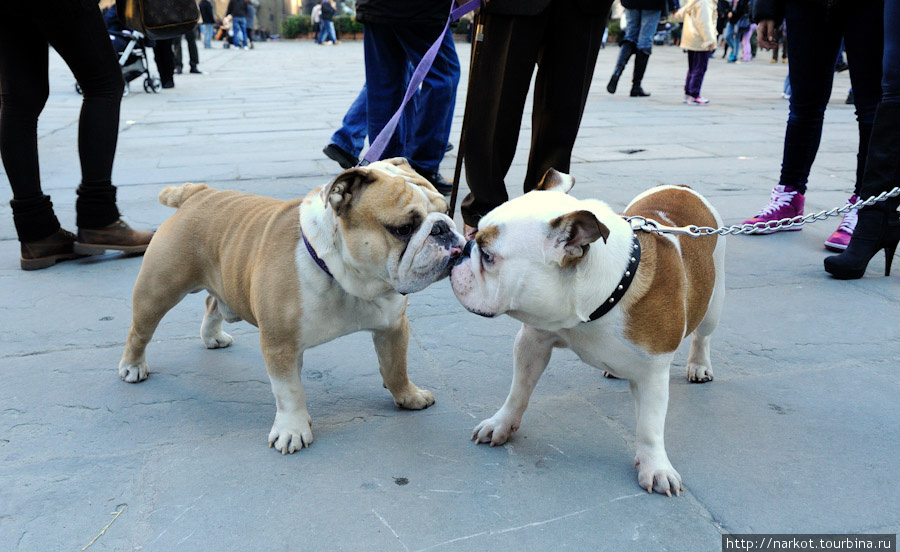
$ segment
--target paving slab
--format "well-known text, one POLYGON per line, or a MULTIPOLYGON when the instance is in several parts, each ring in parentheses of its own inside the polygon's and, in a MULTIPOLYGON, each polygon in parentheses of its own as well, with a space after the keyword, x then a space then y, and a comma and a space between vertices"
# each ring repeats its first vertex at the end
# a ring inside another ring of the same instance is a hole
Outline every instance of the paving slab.
MULTIPOLYGON (((124 384, 115 373, 130 323, 131 292, 142 258, 110 254, 31 273, 20 271, 7 185, 0 193, 0 551, 109 550, 498 551, 502 550, 717 551, 724 533, 897 533, 900 529, 900 498, 891 490, 900 457, 900 289, 897 274, 883 278, 884 259, 875 258, 865 278, 851 282, 832 281, 822 270, 823 240, 837 227, 837 219, 778 235, 727 238, 725 311, 711 347, 716 381, 695 386, 685 380, 686 343, 673 362, 666 443, 687 490, 678 499, 648 494, 638 487, 633 467, 635 413, 626 382, 604 378, 569 351, 556 351, 516 435, 503 447, 476 446, 468 439, 474 426, 501 405, 510 386, 515 320, 486 320, 464 312, 444 280, 410 297, 410 369, 412 381, 435 392, 436 404, 421 412, 400 411, 382 387, 370 335, 354 334, 306 352, 303 372, 316 443, 294 455, 282 456, 265 445, 275 408, 255 328, 243 322, 229 326, 236 343, 226 350, 205 350, 199 338, 203 295, 190 295, 165 317, 148 349, 151 377, 139 385, 124 384)), ((253 51, 200 49, 202 75, 176 75, 176 88, 148 95, 136 86, 122 104, 121 131, 114 175, 121 210, 135 226, 157 227, 173 212, 155 199, 162 186, 190 181, 285 199, 301 196, 339 174, 339 167, 320 152, 364 82, 361 40, 330 47, 301 41, 260 43, 253 51)), ((680 104, 687 57, 677 47, 655 47, 645 82, 649 99, 607 94, 604 86, 618 51, 613 45, 601 51, 571 169, 577 181, 573 195, 602 198, 619 210, 648 186, 688 183, 710 198, 728 223, 739 223, 759 210, 777 180, 788 104, 779 97, 787 66, 762 59, 740 65, 712 59, 704 86, 707 108, 680 104)), ((79 99, 64 63, 51 51, 51 95, 39 124, 42 177, 64 227, 74 227, 74 191, 79 179, 76 139, 79 99)), ((838 73, 807 198, 808 212, 842 205, 854 187, 856 135, 853 107, 842 104, 850 81, 838 73)), ((520 194, 531 128, 529 106, 506 187, 513 196, 520 194)), ((451 140, 458 143, 467 75, 464 69, 451 140)), ((441 172, 452 175, 457 150, 448 153, 441 172)), ((460 59, 468 59, 469 45, 458 42, 460 59)))

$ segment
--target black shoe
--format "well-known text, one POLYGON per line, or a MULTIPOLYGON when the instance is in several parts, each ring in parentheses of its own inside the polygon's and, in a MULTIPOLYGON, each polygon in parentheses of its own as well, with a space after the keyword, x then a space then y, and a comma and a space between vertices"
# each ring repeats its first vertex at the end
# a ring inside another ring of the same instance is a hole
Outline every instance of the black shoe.
POLYGON ((836 64, 835 68, 835 72, 839 73, 845 71, 849 69, 849 65, 845 62, 841 61, 836 64))
POLYGON ((448 142, 445 148, 445 153, 450 151, 454 149, 454 145, 455 144, 448 142))
POLYGON ((182 68, 178 67, 177 66, 174 70, 174 74, 182 74, 182 68))
POLYGON ((606 89, 610 94, 614 94, 617 88, 617 84, 621 73, 617 72, 614 72, 611 77, 607 85, 606 89))
POLYGON ((174 81, 172 80, 163 80, 161 84, 162 88, 166 89, 170 89, 175 87, 174 81))
POLYGON ((359 161, 356 157, 335 144, 329 143, 323 150, 323 152, 326 156, 335 161, 344 169, 349 169, 358 165, 359 161))
POLYGON ((192 67, 189 72, 192 74, 204 74, 204 72, 200 70, 196 67, 192 67))
POLYGON ((437 191, 443 195, 448 196, 452 193, 453 184, 445 179, 438 173, 434 173, 429 175, 423 174, 422 176, 432 184, 437 191))
POLYGON ((651 94, 645 91, 639 86, 632 88, 630 92, 630 97, 649 97, 651 94))
POLYGON ((848 95, 844 103, 848 105, 851 105, 855 103, 854 99, 854 95, 852 89, 848 92, 848 95))

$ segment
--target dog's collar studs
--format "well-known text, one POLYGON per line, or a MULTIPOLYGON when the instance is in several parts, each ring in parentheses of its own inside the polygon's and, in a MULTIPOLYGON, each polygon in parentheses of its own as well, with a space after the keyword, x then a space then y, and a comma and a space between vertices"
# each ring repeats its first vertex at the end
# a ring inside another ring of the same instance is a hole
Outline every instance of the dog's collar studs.
POLYGON ((595 321, 611 310, 627 291, 635 276, 637 271, 641 256, 641 251, 640 244, 636 235, 633 235, 633 254, 621 280, 611 295, 589 317, 589 321, 595 321))

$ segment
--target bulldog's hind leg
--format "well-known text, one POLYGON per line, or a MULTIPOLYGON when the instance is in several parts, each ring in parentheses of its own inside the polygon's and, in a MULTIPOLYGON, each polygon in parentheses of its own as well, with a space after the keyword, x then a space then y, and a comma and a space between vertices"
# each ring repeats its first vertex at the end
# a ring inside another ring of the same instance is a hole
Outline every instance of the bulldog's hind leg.
POLYGON ((127 382, 132 383, 143 381, 148 377, 149 371, 145 356, 145 350, 163 316, 183 299, 189 290, 183 283, 175 280, 167 273, 156 273, 151 259, 145 258, 143 266, 136 281, 133 294, 133 320, 118 371, 121 378, 127 382))
POLYGON ((222 323, 226 318, 230 310, 221 303, 213 295, 207 295, 206 300, 206 312, 201 327, 201 337, 203 342, 208 349, 224 348, 230 346, 233 342, 232 336, 222 330, 222 323))
POLYGON ((305 391, 301 382, 300 374, 302 367, 302 352, 298 350, 296 342, 290 339, 267 338, 265 329, 261 328, 261 345, 276 402, 276 416, 268 438, 269 445, 283 454, 292 453, 310 445, 313 441, 310 416, 307 409, 305 391))
POLYGON ((397 406, 404 408, 416 410, 426 408, 434 403, 434 397, 431 391, 420 389, 409 380, 407 370, 407 355, 409 336, 409 325, 405 313, 394 327, 383 330, 377 330, 373 332, 373 340, 379 362, 379 369, 383 379, 384 386, 390 391, 397 406))
POLYGON ((714 263, 716 274, 713 292, 705 316, 693 333, 686 371, 688 381, 696 383, 705 383, 713 380, 713 373, 710 356, 710 336, 716 328, 720 318, 725 296, 724 276, 724 238, 720 237, 714 253, 714 263))

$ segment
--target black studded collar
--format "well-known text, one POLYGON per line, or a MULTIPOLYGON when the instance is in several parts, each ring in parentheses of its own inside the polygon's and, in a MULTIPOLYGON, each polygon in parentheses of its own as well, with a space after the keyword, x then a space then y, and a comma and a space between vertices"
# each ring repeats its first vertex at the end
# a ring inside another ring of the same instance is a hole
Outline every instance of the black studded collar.
POLYGON ((636 235, 634 235, 630 252, 630 260, 621 279, 612 293, 589 317, 589 321, 595 321, 610 311, 613 307, 619 303, 631 284, 636 274, 641 256, 641 247, 636 235))

